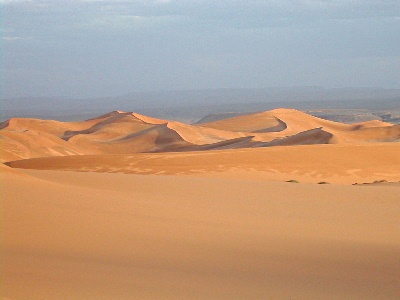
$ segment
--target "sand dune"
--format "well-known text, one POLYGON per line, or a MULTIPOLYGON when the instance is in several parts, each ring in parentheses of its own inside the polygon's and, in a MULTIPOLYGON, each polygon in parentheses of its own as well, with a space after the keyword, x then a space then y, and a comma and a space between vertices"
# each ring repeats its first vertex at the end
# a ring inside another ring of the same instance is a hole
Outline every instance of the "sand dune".
POLYGON ((63 134, 62 139, 68 140, 73 137, 78 135, 82 135, 85 137, 91 137, 91 133, 97 136, 97 139, 101 139, 105 141, 119 137, 122 134, 136 132, 153 127, 147 123, 136 117, 130 113, 125 113, 118 111, 101 116, 97 119, 98 121, 92 126, 84 130, 78 131, 67 131, 63 134))
POLYGON ((277 129, 280 131, 286 127, 286 125, 279 122, 279 119, 268 112, 261 112, 253 114, 247 115, 230 118, 208 123, 203 123, 198 126, 213 128, 222 130, 242 132, 255 132, 264 130, 278 126, 282 124, 281 128, 277 129))
POLYGON ((272 146, 347 143, 395 142, 400 140, 400 126, 378 121, 371 121, 355 124, 343 124, 325 120, 291 109, 277 109, 269 111, 226 119, 214 122, 195 125, 184 124, 179 122, 157 119, 130 112, 115 111, 83 122, 60 122, 48 120, 26 119, 12 119, 1 124, 0 136, 2 140, 2 161, 48 156, 87 154, 127 154, 141 152, 185 151, 198 151, 214 149, 245 148, 272 146))
POLYGON ((121 130, 117 131, 110 131, 109 126, 95 134, 85 135, 78 134, 70 139, 71 143, 93 151, 99 151, 104 154, 115 153, 119 153, 123 154, 139 152, 148 152, 164 150, 175 147, 190 145, 179 134, 169 128, 166 123, 161 125, 145 126, 136 131, 132 130, 132 131, 121 130))
POLYGON ((293 109, 276 109, 274 110, 227 119, 214 122, 201 124, 201 126, 235 131, 250 132, 254 135, 254 141, 263 142, 273 142, 269 145, 298 145, 326 143, 352 143, 374 141, 400 141, 400 131, 397 126, 377 120, 354 124, 344 124, 321 119, 293 109), (314 141, 310 140, 310 132, 319 133, 314 141), (320 139, 322 131, 316 129, 321 129, 327 133, 325 138, 320 139), (305 136, 305 140, 298 137, 305 136), (283 142, 279 139, 287 139, 283 142), (296 135, 293 139, 289 137, 296 135), (365 129, 371 129, 369 132, 365 129), (331 134, 330 138, 326 138, 331 134))
POLYGON ((2 222, 2 264, 0 296, 6 299, 400 299, 400 203, 399 199, 400 165, 400 126, 376 121, 348 125, 327 121, 293 110, 279 109, 204 124, 192 125, 157 119, 130 112, 116 111, 82 122, 64 122, 30 119, 12 119, 0 124, 1 158, 0 171, 2 222))
POLYGON ((41 132, 45 132, 53 135, 60 136, 67 130, 83 130, 88 128, 92 126, 99 121, 97 119, 92 119, 81 122, 62 122, 51 120, 44 120, 28 118, 13 118, 9 120, 0 123, 0 129, 4 129, 16 131, 33 130, 41 132))
POLYGON ((350 132, 342 136, 343 139, 347 139, 349 141, 358 142, 356 141, 369 142, 395 142, 400 140, 400 125, 392 125, 394 126, 374 127, 361 128, 356 131, 350 132))
POLYGON ((257 177, 270 180, 289 180, 294 179, 309 182, 328 181, 334 183, 343 183, 370 182, 378 180, 398 181, 400 126, 378 121, 371 121, 354 124, 345 124, 324 120, 293 109, 275 109, 275 110, 237 117, 199 125, 190 125, 177 122, 157 119, 130 112, 115 111, 83 122, 67 123, 27 119, 13 119, 2 124, 2 161, 13 167, 27 168, 56 169, 135 173, 164 174, 197 174, 213 172, 236 173, 246 172, 246 176, 257 177), (75 156, 84 154, 84 157, 41 159, 29 161, 16 161, 23 159, 57 156, 75 156), (152 153, 154 152, 166 154, 129 156, 137 153, 152 153), (275 146, 285 146, 290 148, 271 150, 275 146), (170 152, 187 152, 191 154, 168 154, 170 152), (338 144, 327 148, 322 144, 338 144), (310 145, 307 147, 295 147, 299 145, 310 145), (208 152, 216 149, 223 152, 208 152), (377 156, 377 151, 386 154, 377 156), (251 148, 269 148, 256 150, 251 148), (203 153, 190 153, 194 151, 203 153))
POLYGON ((242 133, 238 133, 229 131, 220 130, 209 128, 190 126, 192 125, 183 124, 179 122, 169 122, 167 127, 177 132, 184 139, 189 142, 193 144, 200 145, 211 144, 232 139, 240 138, 246 136, 242 133))
POLYGON ((26 129, 22 131, 6 130, 2 130, 0 134, 1 149, 0 151, 1 155, 0 159, 4 161, 36 157, 72 155, 94 153, 92 152, 73 144, 67 142, 49 133, 26 129))
POLYGON ((131 113, 131 114, 138 119, 146 123, 151 124, 157 125, 169 123, 168 122, 167 120, 158 119, 147 116, 142 115, 134 112, 131 113))
POLYGON ((333 140, 334 135, 324 130, 321 128, 315 128, 317 129, 312 129, 289 136, 284 138, 276 139, 270 142, 264 143, 263 146, 280 146, 301 145, 324 144, 330 144, 333 140))
POLYGON ((288 133, 297 133, 303 131, 321 127, 324 127, 332 129, 347 130, 351 130, 352 125, 338 123, 331 121, 325 120, 315 117, 294 109, 274 109, 276 110, 267 111, 223 120, 211 123, 204 123, 200 126, 222 128, 225 130, 237 130, 247 132, 273 132, 278 132, 285 131, 288 133), (276 128, 278 129, 272 130, 269 129, 278 127, 276 128))

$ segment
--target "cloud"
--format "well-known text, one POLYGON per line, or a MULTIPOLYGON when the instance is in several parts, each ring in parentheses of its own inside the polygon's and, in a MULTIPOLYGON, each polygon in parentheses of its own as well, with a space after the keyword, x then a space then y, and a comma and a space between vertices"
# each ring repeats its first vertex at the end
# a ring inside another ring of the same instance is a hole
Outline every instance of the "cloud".
POLYGON ((12 36, 5 36, 1 38, 6 41, 18 41, 31 39, 34 37, 28 37, 12 36))
POLYGON ((129 15, 110 15, 106 16, 101 16, 91 19, 89 22, 78 25, 82 28, 103 29, 110 30, 115 29, 119 30, 126 29, 137 29, 154 26, 160 24, 162 24, 174 22, 177 18, 168 16, 151 16, 129 15))
MULTIPOLYGON (((393 78, 397 78, 400 53, 400 1, 344 0, 172 0, 39 0, 0 0, 3 20, 1 31, 4 43, 4 60, 8 65, 9 83, 16 90, 30 85, 37 77, 25 73, 27 66, 39 74, 51 74, 51 79, 65 74, 65 86, 74 86, 73 78, 81 72, 82 87, 76 87, 74 93, 86 92, 84 85, 100 91, 108 89, 128 91, 145 87, 151 89, 183 88, 262 85, 266 83, 279 85, 320 84, 329 86, 348 81, 348 85, 360 83, 356 78, 364 76, 366 84, 378 80, 382 86, 399 86, 393 78), (21 82, 14 81, 11 69, 22 76, 21 82), (348 72, 351 76, 344 77, 348 72)), ((64 86, 63 80, 54 80, 54 86, 41 79, 39 89, 56 90, 56 86, 64 86)))
POLYGON ((339 25, 342 20, 378 19, 395 25, 400 23, 400 1, 342 0, 224 0, 217 1, 205 0, 74 0, 67 1, 63 0, 0 0, 6 4, 3 11, 5 29, 12 30, 19 36, 30 36, 58 38, 78 36, 88 34, 90 30, 95 30, 98 35, 102 31, 103 35, 120 35, 124 30, 128 35, 130 31, 145 29, 163 30, 167 28, 187 33, 204 31, 215 32, 243 30, 248 31, 271 30, 275 28, 298 28, 303 27, 317 28, 335 23, 339 25))
POLYGON ((73 12, 89 16, 96 13, 112 13, 124 15, 149 16, 183 16, 201 19, 211 19, 215 20, 233 18, 243 20, 253 18, 265 19, 272 18, 294 18, 305 17, 330 19, 335 18, 359 18, 399 16, 400 6, 400 1, 386 0, 375 1, 371 0, 298 0, 223 0, 218 1, 208 0, 120 0, 116 1, 106 0, 72 0, 68 1, 62 0, 0 0, 0 2, 12 7, 16 5, 21 10, 30 9, 32 13, 39 9, 61 12, 73 12))
POLYGON ((4 5, 2 6, 6 7, 14 5, 19 5, 24 4, 33 3, 36 1, 34 0, 0 0, 0 5, 4 5))

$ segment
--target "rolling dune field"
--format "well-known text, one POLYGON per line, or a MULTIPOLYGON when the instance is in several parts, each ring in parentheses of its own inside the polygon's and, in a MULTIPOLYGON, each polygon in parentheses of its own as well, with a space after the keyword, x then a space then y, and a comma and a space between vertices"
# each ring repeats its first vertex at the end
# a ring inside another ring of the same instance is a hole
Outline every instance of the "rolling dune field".
POLYGON ((0 171, 1 197, 2 265, 0 295, 4 299, 400 299, 400 126, 375 120, 351 125, 323 120, 292 109, 278 109, 196 125, 157 119, 130 112, 115 111, 83 122, 63 122, 33 119, 11 119, 0 125, 1 159, 0 171))

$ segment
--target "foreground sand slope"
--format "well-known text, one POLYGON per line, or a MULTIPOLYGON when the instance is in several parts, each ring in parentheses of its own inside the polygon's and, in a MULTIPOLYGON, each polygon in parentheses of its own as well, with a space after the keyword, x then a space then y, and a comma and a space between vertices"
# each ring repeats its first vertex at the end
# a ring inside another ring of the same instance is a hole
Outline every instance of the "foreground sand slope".
POLYGON ((9 162, 8 165, 14 168, 54 170, 72 170, 88 172, 111 172, 145 174, 192 175, 209 177, 242 178, 264 180, 277 180, 281 181, 296 180, 301 182, 318 183, 324 181, 331 183, 347 184, 364 183, 384 180, 394 182, 400 182, 400 143, 372 143, 370 144, 354 145, 350 144, 295 146, 211 151, 172 153, 117 155, 49 157, 9 162))
POLYGON ((400 282, 400 205, 397 188, 356 186, 315 185, 167 176, 150 176, 29 170, 29 177, 3 172, 2 183, 8 187, 2 190, 2 255, 3 263, 1 295, 8 299, 398 299, 400 282))

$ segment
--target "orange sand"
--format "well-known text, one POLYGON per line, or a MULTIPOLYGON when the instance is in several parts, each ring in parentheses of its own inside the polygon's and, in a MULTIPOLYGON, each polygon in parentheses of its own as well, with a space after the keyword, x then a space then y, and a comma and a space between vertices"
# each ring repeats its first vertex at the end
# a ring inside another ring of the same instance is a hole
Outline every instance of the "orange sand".
POLYGON ((322 120, 295 110, 280 109, 199 125, 191 125, 151 118, 134 113, 117 111, 85 121, 72 123, 31 119, 12 119, 0 124, 1 257, 2 261, 0 296, 4 299, 400 299, 400 126, 376 121, 349 125, 322 120), (352 183, 377 183, 352 186, 352 183), (300 184, 285 182, 296 179, 300 184))
POLYGON ((400 259, 400 206, 398 188, 367 186, 351 186, 300 184, 227 179, 215 179, 167 176, 148 176, 27 170, 30 176, 2 173, 2 182, 7 188, 2 190, 2 249, 3 265, 1 294, 7 299, 187 299, 367 299, 395 299, 399 297, 400 259))

